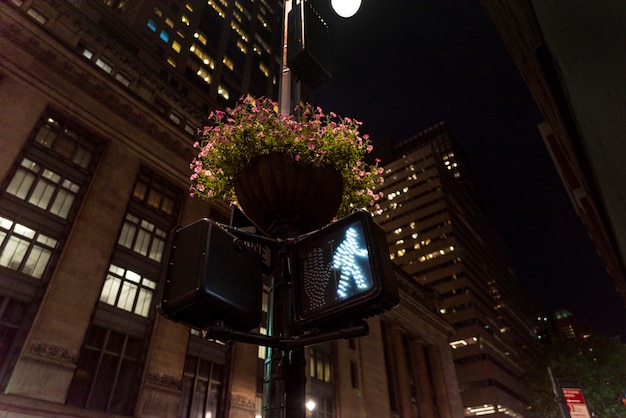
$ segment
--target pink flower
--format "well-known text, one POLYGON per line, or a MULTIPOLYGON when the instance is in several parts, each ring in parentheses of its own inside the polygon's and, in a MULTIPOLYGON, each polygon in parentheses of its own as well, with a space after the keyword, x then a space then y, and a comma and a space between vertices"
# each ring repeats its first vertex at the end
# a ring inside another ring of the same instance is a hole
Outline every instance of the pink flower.
POLYGON ((299 155, 301 154, 296 154, 295 156, 295 160, 298 161, 300 161, 301 156, 299 155))

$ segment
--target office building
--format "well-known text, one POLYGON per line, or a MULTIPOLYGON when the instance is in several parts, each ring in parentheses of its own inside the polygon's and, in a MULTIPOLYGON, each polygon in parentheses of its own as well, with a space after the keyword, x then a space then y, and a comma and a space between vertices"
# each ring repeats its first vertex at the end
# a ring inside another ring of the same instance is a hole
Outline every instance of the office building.
POLYGON ((440 311, 455 330, 451 343, 466 416, 486 415, 500 417, 511 416, 523 418, 528 400, 522 381, 526 366, 537 349, 528 304, 520 289, 509 263, 504 244, 482 211, 473 194, 468 170, 460 150, 446 125, 440 123, 392 147, 393 162, 384 162, 385 181, 381 189, 387 196, 376 212, 375 220, 387 231, 392 260, 416 282, 436 290, 441 299, 440 311))
MULTIPOLYGON (((167 233, 173 228, 207 217, 226 223, 230 220, 230 208, 188 197, 189 169, 197 127, 202 126, 209 111, 232 104, 241 94, 276 96, 282 11, 281 2, 265 0, 59 1, 12 0, 0 3, 0 312, 0 415, 100 417, 254 417, 261 414, 264 348, 249 344, 226 344, 202 339, 199 333, 157 315, 155 308, 167 233)), ((453 330, 436 312, 432 295, 397 272, 403 305, 385 315, 369 319, 369 336, 307 347, 307 397, 316 402, 310 417, 409 417, 421 410, 424 416, 460 418, 462 411, 452 356, 447 344, 453 330)))

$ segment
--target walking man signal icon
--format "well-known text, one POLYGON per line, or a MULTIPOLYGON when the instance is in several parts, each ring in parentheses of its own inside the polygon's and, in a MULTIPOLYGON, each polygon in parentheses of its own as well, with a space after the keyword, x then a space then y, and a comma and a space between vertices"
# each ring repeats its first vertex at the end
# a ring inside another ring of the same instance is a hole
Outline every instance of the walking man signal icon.
POLYGON ((368 251, 357 231, 352 227, 346 229, 345 238, 337 248, 333 256, 332 267, 340 271, 340 277, 337 289, 337 295, 340 299, 344 299, 355 293, 352 287, 356 287, 360 292, 371 287, 371 278, 363 273, 361 264, 368 261, 368 251))

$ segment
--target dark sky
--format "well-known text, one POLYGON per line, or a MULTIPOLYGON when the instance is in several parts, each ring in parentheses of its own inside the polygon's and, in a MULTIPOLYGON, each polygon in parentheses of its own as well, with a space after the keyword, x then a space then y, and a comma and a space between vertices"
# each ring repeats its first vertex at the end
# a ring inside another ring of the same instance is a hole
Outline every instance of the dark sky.
POLYGON ((536 127, 543 119, 486 12, 477 0, 363 0, 361 10, 350 20, 328 15, 332 48, 333 80, 316 94, 316 103, 325 110, 358 119, 364 123, 362 130, 374 139, 389 136, 402 141, 442 120, 446 123, 464 150, 476 183, 479 198, 489 218, 504 238, 518 280, 540 308, 549 312, 562 308, 570 310, 578 319, 589 323, 594 330, 609 335, 626 335, 626 312, 594 247, 572 206, 536 127))

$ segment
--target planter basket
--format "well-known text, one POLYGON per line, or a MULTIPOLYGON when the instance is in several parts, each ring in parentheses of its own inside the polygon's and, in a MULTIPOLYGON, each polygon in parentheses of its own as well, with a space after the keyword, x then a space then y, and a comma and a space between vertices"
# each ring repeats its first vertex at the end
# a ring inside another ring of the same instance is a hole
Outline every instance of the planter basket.
POLYGON ((250 164, 238 173, 234 180, 235 195, 246 216, 264 232, 277 238, 283 238, 316 230, 328 224, 336 215, 342 199, 343 189, 343 180, 341 174, 332 167, 315 167, 299 163, 286 154, 274 153, 257 157, 251 160, 250 164))

